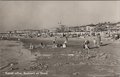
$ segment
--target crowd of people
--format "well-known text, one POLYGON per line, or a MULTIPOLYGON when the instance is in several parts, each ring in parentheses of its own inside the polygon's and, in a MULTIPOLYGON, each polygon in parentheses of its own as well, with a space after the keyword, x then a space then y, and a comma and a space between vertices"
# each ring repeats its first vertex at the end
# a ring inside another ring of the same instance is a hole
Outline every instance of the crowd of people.
MULTIPOLYGON (((65 39, 63 43, 61 44, 57 43, 57 37, 53 37, 55 38, 53 39, 51 47, 54 48, 59 48, 57 47, 62 48, 66 48, 69 41, 68 37, 66 36, 64 36, 64 40, 65 39)), ((93 46, 96 47, 100 47, 101 43, 102 44, 101 36, 102 35, 98 34, 92 39, 93 40, 92 43, 93 41, 93 46)), ((91 40, 90 40, 86 39, 88 40, 84 40, 83 47, 85 49, 90 49, 90 46, 91 40)), ((42 42, 36 47, 39 47, 44 48, 48 46, 46 45, 42 42)), ((33 46, 31 42, 30 44, 30 49, 34 49, 34 44, 33 46)))
MULTIPOLYGON (((55 35, 53 40, 52 43, 52 48, 58 48, 58 47, 62 48, 66 48, 69 41, 70 36, 69 38, 68 34, 64 34, 63 32, 62 38, 64 38, 64 42, 61 44, 57 43, 57 38, 55 35)), ((92 41, 93 39, 92 43, 93 41, 93 46, 96 47, 100 47, 100 46, 102 43, 101 35, 102 34, 98 33, 96 34, 91 38, 93 38, 92 41)), ((86 39, 85 40, 85 36, 88 36, 86 35, 84 35, 84 37, 85 41, 84 39, 83 48, 86 49, 90 49, 91 40, 90 39, 86 39)), ((44 48, 47 46, 43 43, 45 42, 41 42, 38 46, 35 46, 38 47, 44 48)), ((120 38, 120 36, 118 35, 113 35, 115 36, 112 38, 116 40, 120 38)), ((32 43, 30 43, 30 45, 29 49, 34 49, 35 47, 32 43)), ((1 39, 4 39, 4 37, 1 37, 1 39)), ((20 41, 20 38, 18 38, 18 41, 20 41)))
MULTIPOLYGON (((101 43, 102 44, 101 36, 102 35, 98 34, 93 38, 93 43, 94 45, 92 46, 96 47, 100 47, 101 43)), ((90 49, 90 45, 89 47, 90 41, 89 40, 85 40, 84 43, 84 48, 86 49, 90 49)))
MULTIPOLYGON (((67 46, 68 41, 68 37, 64 37, 65 39, 63 43, 64 44, 58 44, 57 41, 57 37, 53 37, 55 38, 53 39, 51 47, 54 48, 58 48, 58 47, 62 48, 66 48, 67 46)), ((36 47, 40 47, 43 48, 48 47, 42 42, 36 47)), ((30 44, 30 48, 28 49, 34 49, 34 46, 31 42, 30 44)))

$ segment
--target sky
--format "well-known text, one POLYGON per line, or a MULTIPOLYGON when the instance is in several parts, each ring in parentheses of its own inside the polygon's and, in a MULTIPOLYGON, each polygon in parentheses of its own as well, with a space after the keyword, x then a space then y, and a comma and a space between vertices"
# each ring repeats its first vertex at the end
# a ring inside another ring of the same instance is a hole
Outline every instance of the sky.
POLYGON ((108 21, 112 22, 116 22, 120 21, 120 1, 1 1, 0 4, 0 32, 3 32, 11 30, 15 30, 30 29, 36 29, 49 28, 47 29, 58 27, 58 22, 62 21, 61 22, 61 23, 68 26, 85 25, 93 23, 94 24, 101 22, 108 22, 108 21))

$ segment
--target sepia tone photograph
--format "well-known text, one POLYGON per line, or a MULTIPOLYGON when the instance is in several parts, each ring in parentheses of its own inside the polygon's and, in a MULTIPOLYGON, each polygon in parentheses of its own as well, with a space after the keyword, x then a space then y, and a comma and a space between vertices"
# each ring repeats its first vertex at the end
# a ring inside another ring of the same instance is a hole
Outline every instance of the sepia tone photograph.
POLYGON ((120 1, 0 1, 0 77, 120 77, 120 1))

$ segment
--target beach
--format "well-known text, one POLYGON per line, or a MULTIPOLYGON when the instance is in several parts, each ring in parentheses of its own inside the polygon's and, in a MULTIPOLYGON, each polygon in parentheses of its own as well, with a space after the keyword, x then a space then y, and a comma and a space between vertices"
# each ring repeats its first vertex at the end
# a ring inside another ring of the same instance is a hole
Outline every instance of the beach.
MULTIPOLYGON (((32 77, 34 75, 34 77, 40 76, 43 77, 76 77, 80 76, 85 77, 107 77, 105 76, 112 77, 119 77, 120 75, 120 51, 119 53, 120 44, 119 42, 111 41, 104 41, 104 45, 99 48, 92 48, 88 51, 84 49, 83 49, 82 45, 83 41, 82 39, 69 39, 68 47, 64 49, 65 48, 52 48, 49 46, 45 48, 39 48, 29 49, 30 42, 31 44, 32 42, 34 46, 38 45, 40 42, 44 42, 45 44, 50 45, 52 44, 50 39, 45 38, 47 39, 41 40, 43 39, 21 39, 20 41, 14 40, 0 40, 0 62, 1 60, 0 64, 1 70, 0 68, 1 76, 3 77, 7 77, 7 76, 11 77, 16 76, 15 74, 11 75, 7 75, 4 73, 9 71, 16 72, 20 72, 18 73, 25 72, 43 72, 38 75, 35 74, 29 76, 31 76, 32 77)), ((30 75, 24 75, 22 74, 18 76, 21 77, 25 77, 30 75)), ((58 44, 60 41, 60 44, 62 40, 57 40, 58 44)))

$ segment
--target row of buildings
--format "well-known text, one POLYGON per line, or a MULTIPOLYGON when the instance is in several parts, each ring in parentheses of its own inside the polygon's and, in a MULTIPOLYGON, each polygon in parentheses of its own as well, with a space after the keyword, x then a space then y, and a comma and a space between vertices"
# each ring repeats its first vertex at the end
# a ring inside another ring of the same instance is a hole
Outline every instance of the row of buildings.
POLYGON ((81 26, 75 26, 69 27, 65 25, 60 25, 56 30, 56 32, 60 33, 65 32, 63 33, 67 33, 76 34, 74 33, 84 35, 85 34, 90 35, 99 33, 103 34, 107 34, 112 35, 114 33, 120 33, 120 22, 114 23, 106 22, 104 23, 92 24, 81 26))
POLYGON ((120 22, 114 23, 106 22, 104 23, 92 24, 81 26, 75 26, 69 27, 65 25, 59 24, 59 27, 58 27, 54 29, 47 29, 33 30, 34 29, 19 30, 9 31, 5 33, 0 33, 0 36, 4 36, 15 37, 23 37, 21 36, 26 37, 32 37, 30 38, 34 37, 38 37, 42 36, 43 37, 49 37, 47 36, 51 37, 55 35, 62 35, 63 33, 68 34, 74 34, 85 35, 83 34, 92 35, 94 33, 99 33, 97 32, 102 33, 109 34, 116 33, 120 33, 120 22))
MULTIPOLYGON (((106 31, 110 30, 108 31, 119 31, 120 29, 120 22, 114 23, 107 22, 109 23, 107 23, 106 21, 105 23, 91 24, 82 26, 78 26, 68 27, 64 25, 60 25, 60 28, 62 29, 58 29, 62 31, 61 32, 95 32, 106 31), (64 30, 62 30, 63 28, 64 26, 64 30)), ((59 32, 61 31, 57 31, 59 32)))

